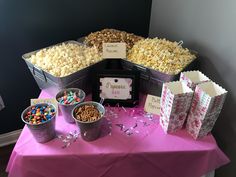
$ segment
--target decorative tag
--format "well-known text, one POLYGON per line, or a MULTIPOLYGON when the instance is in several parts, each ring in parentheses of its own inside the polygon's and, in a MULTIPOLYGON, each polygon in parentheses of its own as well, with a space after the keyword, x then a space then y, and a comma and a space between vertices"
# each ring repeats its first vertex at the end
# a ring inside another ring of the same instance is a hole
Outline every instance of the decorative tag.
POLYGON ((31 99, 30 102, 31 100, 31 105, 33 105, 42 103, 46 103, 53 104, 56 108, 57 113, 58 111, 58 104, 56 99, 54 98, 46 98, 44 99, 31 99))
POLYGON ((96 73, 94 73, 93 83, 92 94, 92 100, 98 102, 104 99, 103 105, 104 104, 108 104, 112 106, 116 106, 118 104, 121 106, 125 106, 132 107, 138 104, 139 96, 139 78, 140 76, 139 72, 135 71, 119 70, 99 70, 101 71, 96 71, 96 73))
POLYGON ((101 89, 100 97, 106 99, 120 99, 124 100, 131 99, 131 95, 130 93, 132 89, 131 83, 132 85, 132 79, 130 78, 119 78, 103 77, 105 78, 100 78, 100 84, 101 82, 100 91, 101 89))
POLYGON ((103 43, 103 58, 126 58, 126 43, 103 43))
POLYGON ((152 95, 147 95, 147 97, 145 103, 144 109, 146 112, 159 115, 160 113, 160 97, 152 95))

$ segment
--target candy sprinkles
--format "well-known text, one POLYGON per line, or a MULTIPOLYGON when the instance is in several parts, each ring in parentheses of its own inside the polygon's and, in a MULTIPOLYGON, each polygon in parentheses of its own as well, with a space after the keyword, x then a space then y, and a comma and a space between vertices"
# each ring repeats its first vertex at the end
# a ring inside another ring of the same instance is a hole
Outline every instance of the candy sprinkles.
POLYGON ((57 99, 60 104, 69 105, 71 105, 81 102, 81 98, 79 97, 77 92, 69 91, 70 92, 65 91, 63 96, 57 99))
POLYGON ((31 108, 27 113, 24 118, 24 120, 30 124, 40 124, 45 122, 51 119, 52 119, 52 118, 56 113, 54 107, 51 105, 36 105, 32 107, 31 108))

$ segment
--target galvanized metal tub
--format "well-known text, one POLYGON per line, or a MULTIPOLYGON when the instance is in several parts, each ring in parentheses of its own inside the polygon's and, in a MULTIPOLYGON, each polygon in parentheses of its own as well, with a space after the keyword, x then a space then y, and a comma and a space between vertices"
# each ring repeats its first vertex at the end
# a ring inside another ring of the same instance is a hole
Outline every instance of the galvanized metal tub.
MULTIPOLYGON (((55 128, 55 124, 56 114, 57 114, 55 111, 55 115, 49 120, 40 124, 31 124, 25 121, 24 118, 28 111, 31 110, 32 107, 37 106, 35 105, 33 105, 28 107, 22 112, 21 117, 22 121, 26 124, 36 141, 40 143, 45 143, 55 138, 56 134, 55 128)), ((43 106, 47 106, 49 105, 53 107, 56 112, 56 109, 54 105, 45 103, 41 103, 43 104, 36 104, 39 105, 43 106)))
MULTIPOLYGON (((159 96, 161 95, 162 85, 163 83, 177 80, 179 79, 180 73, 179 73, 175 75, 166 74, 157 70, 156 70, 136 64, 125 59, 122 59, 121 64, 123 69, 128 70, 138 70, 140 73, 140 91, 144 93, 159 96)), ((199 65, 199 60, 197 57, 196 59, 192 61, 189 65, 185 67, 182 71, 197 69, 199 65)))
MULTIPOLYGON (((44 90, 52 96, 55 97, 56 94, 61 90, 67 88, 79 88, 85 91, 86 93, 87 94, 91 92, 91 91, 92 85, 91 87, 92 78, 91 71, 107 67, 106 66, 106 60, 103 60, 97 63, 91 65, 87 67, 69 75, 64 77, 56 77, 32 64, 32 63, 27 60, 29 58, 34 54, 40 50, 43 50, 41 49, 35 51, 24 54, 22 57, 26 63, 34 78, 38 85, 41 90, 44 90)), ((69 41, 62 42, 65 43, 71 43, 80 45, 84 45, 76 41, 71 40, 69 41)), ((62 43, 58 43, 60 44, 53 45, 42 49, 46 49, 51 47, 54 46, 62 44, 62 43)))
POLYGON ((60 109, 62 112, 64 118, 66 122, 70 123, 74 123, 75 122, 71 114, 72 111, 75 106, 80 103, 84 101, 85 96, 85 92, 83 90, 76 88, 67 88, 69 89, 64 89, 57 93, 56 98, 57 101, 60 109), (68 92, 70 91, 75 92, 77 93, 81 101, 77 103, 73 104, 67 104, 69 105, 63 104, 62 104, 57 100, 61 97, 65 95, 64 94, 65 91, 68 92))
POLYGON ((100 134, 101 134, 102 122, 104 117, 105 111, 105 109, 103 105, 97 102, 89 101, 88 102, 84 102, 77 105, 75 107, 72 111, 72 116, 74 119, 76 123, 80 130, 81 136, 85 141, 93 141, 99 138, 100 134), (93 105, 97 108, 101 115, 100 119, 97 120, 92 122, 86 122, 80 121, 75 118, 75 110, 79 107, 83 106, 84 105, 93 105))

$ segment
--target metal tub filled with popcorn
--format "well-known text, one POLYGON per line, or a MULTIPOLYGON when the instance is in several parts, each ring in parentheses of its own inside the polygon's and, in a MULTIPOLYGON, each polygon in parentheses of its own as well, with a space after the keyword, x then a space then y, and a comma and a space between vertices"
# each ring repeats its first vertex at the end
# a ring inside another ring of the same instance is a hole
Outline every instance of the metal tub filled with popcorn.
POLYGON ((104 51, 103 50, 103 43, 114 43, 119 42, 126 43, 126 45, 127 51, 131 49, 135 43, 142 39, 145 39, 141 36, 135 35, 135 34, 115 29, 111 29, 107 28, 109 29, 103 29, 103 30, 90 33, 89 35, 83 38, 80 38, 79 40, 88 46, 95 47, 97 47, 100 52, 104 51))
POLYGON ((23 122, 27 125, 30 131, 37 142, 41 143, 45 143, 55 138, 56 134, 55 127, 56 109, 54 105, 45 103, 41 103, 43 104, 39 104, 30 106, 23 111, 21 115, 21 118, 23 122))
POLYGON ((25 54, 22 57, 25 61, 28 66, 40 89, 45 90, 53 96, 59 91, 65 88, 80 88, 88 92, 90 91, 91 87, 89 84, 92 78, 90 76, 91 69, 100 68, 105 66, 105 61, 100 62, 102 58, 100 53, 96 47, 89 47, 77 42, 71 40, 51 46, 25 54))
POLYGON ((102 123, 105 112, 105 109, 103 105, 99 103, 91 101, 87 101, 89 102, 84 102, 77 105, 75 107, 72 111, 72 116, 80 130, 81 136, 85 141, 92 141, 96 140, 100 136, 102 129, 102 123))
POLYGON ((142 91, 155 95, 160 95, 163 82, 167 82, 177 80, 181 71, 193 69, 197 66, 197 53, 186 48, 182 48, 183 41, 177 42, 172 42, 168 40, 164 39, 154 38, 146 38, 135 43, 133 47, 128 51, 126 60, 122 60, 122 65, 124 69, 132 70, 135 69, 140 71, 141 82, 140 86, 142 91))

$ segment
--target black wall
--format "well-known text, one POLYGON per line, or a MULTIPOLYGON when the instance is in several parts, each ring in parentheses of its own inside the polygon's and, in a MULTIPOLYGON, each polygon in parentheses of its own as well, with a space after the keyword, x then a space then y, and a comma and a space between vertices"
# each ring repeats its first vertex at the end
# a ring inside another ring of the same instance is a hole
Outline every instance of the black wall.
POLYGON ((38 1, 34 0, 0 0, 0 94, 5 102, 6 108, 0 112, 0 134, 15 130, 24 127, 19 116, 22 110, 30 104, 28 99, 38 97, 40 91, 36 83, 27 68, 25 63, 21 58, 22 54, 56 43, 71 39, 76 39, 89 33, 106 27, 124 30, 144 36, 148 36, 151 5, 151 0, 42 0, 38 1))

